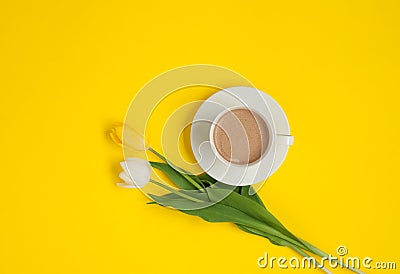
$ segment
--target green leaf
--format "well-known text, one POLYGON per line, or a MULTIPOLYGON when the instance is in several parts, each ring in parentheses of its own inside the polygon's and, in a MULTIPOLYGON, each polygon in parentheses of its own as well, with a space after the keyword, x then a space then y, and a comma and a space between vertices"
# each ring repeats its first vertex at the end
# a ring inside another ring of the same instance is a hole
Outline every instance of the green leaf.
POLYGON ((150 162, 151 165, 156 168, 161 170, 169 176, 171 180, 173 180, 180 188, 185 189, 204 189, 204 186, 200 179, 193 175, 175 166, 171 163, 167 162, 168 163, 150 162), (178 181, 174 181, 174 180, 171 176, 175 177, 175 180, 178 179, 178 181))
POLYGON ((224 204, 238 209, 253 217, 265 222, 274 227, 279 228, 285 228, 267 209, 251 199, 245 196, 243 196, 229 189, 213 188, 212 187, 206 189, 211 201, 219 201, 224 204))
POLYGON ((195 175, 188 173, 186 173, 191 179, 195 181, 204 188, 204 185, 201 179, 200 179, 195 175))
MULTIPOLYGON (((263 207, 266 208, 262 200, 254 190, 252 190, 252 186, 242 186, 241 189, 240 194, 256 202, 263 207), (254 192, 254 195, 249 195, 250 191, 254 192)), ((256 233, 254 229, 249 230, 249 228, 247 228, 241 225, 237 224, 238 227, 242 230, 246 232, 258 235, 269 239, 271 243, 275 244, 276 245, 282 245, 282 243, 279 243, 267 237, 263 234, 260 232, 256 233)), ((276 222, 280 224, 283 228, 284 226, 278 221, 280 220, 276 219, 271 213, 271 218, 275 218, 276 222)), ((292 233, 285 228, 289 234, 295 237, 292 233)), ((306 245, 303 240, 300 239, 296 237, 299 241, 302 241, 304 245, 306 245)))
POLYGON ((251 199, 245 196, 239 194, 228 189, 212 188, 212 187, 206 189, 210 199, 215 202, 221 200, 219 203, 233 207, 259 220, 275 229, 279 231, 283 234, 295 240, 299 243, 304 247, 305 247, 304 243, 284 227, 280 221, 274 216, 263 206, 251 199))
POLYGON ((242 211, 230 206, 221 203, 217 203, 205 208, 198 209, 194 210, 179 210, 185 213, 191 215, 198 216, 209 222, 230 222, 243 225, 247 227, 253 228, 262 232, 269 235, 271 239, 275 239, 275 242, 282 240, 288 243, 292 244, 301 248, 305 248, 305 246, 295 238, 290 237, 284 234, 280 231, 257 219, 249 215, 242 211))
POLYGON ((160 170, 167 175, 168 178, 172 181, 173 181, 176 186, 182 189, 191 190, 195 190, 196 188, 183 176, 177 171, 169 165, 165 163, 155 162, 150 162, 150 163, 152 167, 160 170))
MULTIPOLYGON (((201 192, 197 190, 180 190, 177 192, 182 193, 183 193, 192 197, 195 198, 199 199, 205 202, 210 202, 210 201, 207 194, 203 192, 201 192)), ((162 196, 154 196, 164 199, 181 199, 182 197, 175 193, 169 193, 162 196)))
MULTIPOLYGON (((191 208, 196 209, 200 207, 204 207, 212 205, 210 204, 212 203, 206 201, 202 202, 194 202, 190 200, 182 198, 182 197, 176 194, 172 193, 169 194, 161 196, 157 196, 152 194, 148 194, 154 201, 163 206, 166 206, 174 208, 179 210, 182 209, 187 209, 191 208)), ((202 194, 206 195, 205 193, 202 194)))
POLYGON ((205 181, 207 181, 211 183, 209 184, 213 184, 217 182, 217 180, 216 180, 206 173, 201 173, 203 174, 200 174, 197 176, 200 180, 205 181))
POLYGON ((263 237, 268 239, 272 244, 282 246, 287 246, 287 243, 284 244, 281 240, 276 241, 276 237, 274 237, 263 232, 250 227, 245 226, 240 224, 236 224, 238 228, 248 233, 263 237))
MULTIPOLYGON (((241 187, 240 188, 240 192, 239 192, 241 195, 246 197, 256 202, 263 207, 266 208, 263 202, 259 196, 258 195, 258 194, 253 191, 255 193, 252 195, 249 194, 252 189, 252 186, 243 186, 241 187)), ((264 233, 255 229, 249 227, 243 226, 245 225, 236 224, 238 228, 248 233, 252 234, 266 238, 273 244, 278 245, 282 245, 282 244, 272 240, 271 238, 266 237, 264 233)))
MULTIPOLYGON (((193 202, 182 197, 167 194, 168 196, 160 196, 150 195, 153 200, 162 205, 178 209, 182 212, 191 215, 198 216, 209 222, 230 222, 243 225, 249 227, 262 231, 265 233, 283 240, 294 245, 304 248, 304 245, 295 238, 289 236, 264 221, 257 218, 256 216, 260 217, 260 213, 252 214, 248 214, 253 208, 246 208, 243 211, 243 202, 236 206, 231 203, 236 200, 226 202, 226 199, 218 203, 208 202, 193 202), (187 210, 181 208, 196 208, 198 209, 187 210)), ((231 193, 240 197, 246 201, 251 203, 263 209, 261 206, 247 198, 240 195, 235 192, 231 193)), ((205 193, 198 193, 204 197, 205 193)))
MULTIPOLYGON (((266 208, 263 202, 256 192, 253 191, 255 193, 252 195, 249 194, 252 190, 252 186, 248 185, 250 186, 244 186, 240 187, 240 194, 256 202, 263 207, 266 208)), ((238 224, 236 224, 238 228, 248 233, 252 234, 266 238, 273 244, 281 246, 284 244, 275 241, 268 237, 262 232, 255 229, 238 224)))
POLYGON ((259 197, 257 193, 254 192, 254 190, 252 190, 252 186, 242 186, 240 192, 240 194, 256 202, 265 208, 265 206, 263 202, 260 197, 259 197), (252 195, 249 194, 251 190, 253 192, 255 193, 252 195))

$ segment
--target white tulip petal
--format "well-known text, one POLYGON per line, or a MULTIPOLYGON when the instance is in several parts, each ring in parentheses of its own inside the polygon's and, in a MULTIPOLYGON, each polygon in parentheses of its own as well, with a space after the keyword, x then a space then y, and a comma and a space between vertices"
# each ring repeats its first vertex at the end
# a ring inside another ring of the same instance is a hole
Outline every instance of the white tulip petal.
POLYGON ((123 173, 122 171, 119 175, 119 179, 120 177, 125 183, 133 185, 131 184, 135 184, 134 183, 130 177, 123 171, 123 173))
POLYGON ((125 188, 138 188, 138 186, 124 183, 118 183, 116 184, 118 187, 125 188))
POLYGON ((140 159, 141 158, 133 157, 128 157, 127 156, 126 161, 136 161, 136 159, 140 159))
POLYGON ((129 171, 127 167, 126 162, 120 162, 120 164, 123 170, 126 174, 129 174, 129 171))
POLYGON ((150 180, 151 171, 151 167, 148 161, 140 158, 129 158, 124 162, 120 163, 125 173, 125 175, 120 174, 122 175, 121 180, 122 179, 126 182, 130 183, 131 180, 135 185, 137 185, 138 187, 142 187, 147 184, 150 180))

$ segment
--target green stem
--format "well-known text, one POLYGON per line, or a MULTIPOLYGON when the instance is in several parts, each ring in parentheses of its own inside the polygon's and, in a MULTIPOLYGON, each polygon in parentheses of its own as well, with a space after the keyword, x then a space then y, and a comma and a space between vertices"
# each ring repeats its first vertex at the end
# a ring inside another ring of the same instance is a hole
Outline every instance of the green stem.
MULTIPOLYGON (((265 231, 244 225, 238 225, 241 229, 249 233, 255 234, 268 239, 272 240, 278 244, 292 248, 296 252, 300 255, 310 257, 307 253, 303 251, 303 249, 309 252, 321 257, 325 257, 333 261, 337 262, 344 267, 354 272, 362 274, 364 273, 360 271, 340 262, 339 260, 330 259, 328 255, 309 243, 299 238, 296 238, 302 242, 304 246, 301 246, 281 237, 277 238, 277 237, 265 232, 265 231)), ((326 272, 330 274, 329 270, 321 266, 320 269, 326 272)))
POLYGON ((337 262, 339 265, 352 271, 359 274, 363 274, 365 273, 361 271, 352 267, 345 263, 337 259, 333 259, 326 253, 306 241, 299 238, 299 240, 307 246, 310 250, 310 252, 322 257, 326 257, 329 261, 337 262))
POLYGON ((149 147, 148 150, 154 154, 163 161, 169 165, 177 171, 187 180, 194 186, 201 191, 204 192, 204 188, 197 182, 187 174, 189 172, 184 171, 181 169, 177 167, 168 161, 163 155, 159 153, 155 150, 153 148, 149 147))
MULTIPOLYGON (((265 233, 265 232, 257 230, 248 226, 238 225, 239 228, 249 233, 253 234, 269 239, 272 243, 281 245, 286 246, 292 249, 296 252, 301 256, 306 257, 311 257, 299 247, 287 241, 265 233)), ((323 271, 329 274, 331 273, 329 270, 322 266, 319 266, 313 259, 313 263, 323 271)))
MULTIPOLYGON (((301 256, 310 258, 313 257, 307 254, 307 253, 295 246, 290 245, 289 247, 301 256)), ((331 274, 333 273, 327 269, 323 266, 319 265, 316 261, 317 260, 313 260, 314 265, 326 273, 331 274)))
POLYGON ((193 197, 184 193, 177 191, 171 187, 168 186, 157 181, 151 179, 150 182, 154 183, 154 184, 159 186, 173 193, 182 197, 183 198, 185 198, 194 202, 205 202, 201 200, 193 197))
POLYGON ((161 154, 157 152, 157 151, 150 147, 147 149, 154 154, 159 158, 165 162, 168 163, 167 159, 161 154))
POLYGON ((255 224, 243 224, 246 228, 248 230, 252 233, 259 235, 266 238, 290 247, 295 246, 301 249, 305 249, 309 251, 305 245, 296 238, 296 239, 291 238, 277 230, 261 222, 261 226, 259 226, 257 221, 257 223, 255 224), (277 234, 281 234, 278 237, 277 234))
POLYGON ((184 173, 179 173, 193 185, 198 189, 203 192, 205 192, 204 188, 200 185, 193 179, 188 175, 184 173))

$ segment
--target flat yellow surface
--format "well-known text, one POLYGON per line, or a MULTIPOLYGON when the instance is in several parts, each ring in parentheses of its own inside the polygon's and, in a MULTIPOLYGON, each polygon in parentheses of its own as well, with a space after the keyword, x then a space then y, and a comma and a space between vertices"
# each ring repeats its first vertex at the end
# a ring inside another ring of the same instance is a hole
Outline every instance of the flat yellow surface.
MULTIPOLYGON (((268 241, 242 232, 229 224, 211 224, 175 211, 148 204, 142 192, 115 188, 122 152, 109 141, 105 133, 112 123, 122 121, 133 95, 150 79, 171 68, 194 63, 208 63, 227 67, 240 73, 274 97, 286 111, 295 141, 284 164, 260 191, 260 195, 275 215, 296 234, 335 255, 337 245, 346 245, 351 256, 370 257, 377 261, 398 261, 400 241, 399 182, 400 131, 399 127, 400 5, 397 0, 353 1, 118 1, 0 1, 0 117, 1 121, 0 274, 95 273, 248 273, 290 272, 294 270, 260 269, 255 262, 265 251, 272 256, 295 256, 291 250, 271 245, 268 241)), ((150 138, 157 144, 159 136, 156 125, 150 138)), ((299 270, 305 273, 318 271, 299 270)))

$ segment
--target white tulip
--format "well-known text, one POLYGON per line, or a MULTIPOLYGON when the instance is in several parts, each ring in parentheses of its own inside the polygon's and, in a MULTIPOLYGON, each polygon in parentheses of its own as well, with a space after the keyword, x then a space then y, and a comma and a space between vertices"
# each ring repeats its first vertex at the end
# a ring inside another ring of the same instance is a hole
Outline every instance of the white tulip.
POLYGON ((124 147, 124 148, 128 148, 139 151, 143 151, 148 149, 149 148, 143 136, 134 129, 129 127, 128 126, 121 123, 118 123, 113 126, 110 131, 110 136, 113 141, 117 144, 124 147))
POLYGON ((143 159, 139 158, 127 158, 126 161, 120 163, 123 170, 118 176, 125 182, 123 183, 117 183, 118 186, 126 188, 141 188, 145 186, 150 180, 151 171, 151 167, 149 162, 143 159))

